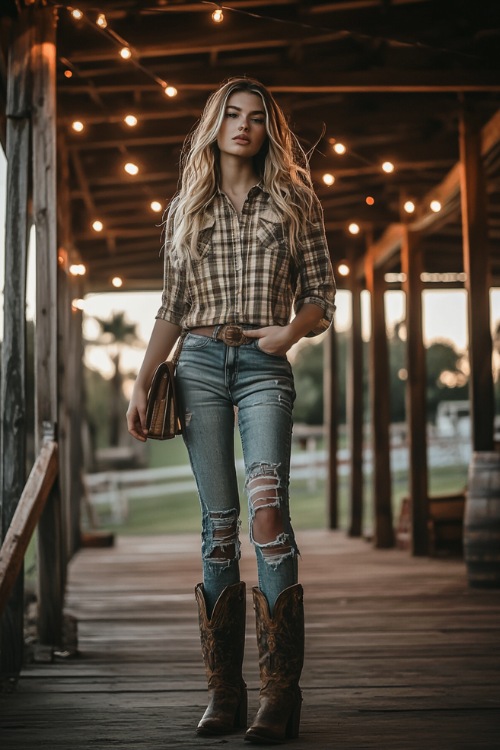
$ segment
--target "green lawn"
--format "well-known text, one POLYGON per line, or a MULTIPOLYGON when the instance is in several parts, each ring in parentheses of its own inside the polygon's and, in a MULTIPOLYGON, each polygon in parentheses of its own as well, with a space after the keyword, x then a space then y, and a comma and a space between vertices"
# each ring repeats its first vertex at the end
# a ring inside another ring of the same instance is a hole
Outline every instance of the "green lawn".
MULTIPOLYGON (((117 531, 121 534, 136 534, 198 532, 200 527, 199 506, 196 492, 187 492, 180 495, 128 500, 128 516, 125 523, 113 526, 104 510, 100 521, 105 528, 117 531)), ((308 487, 306 480, 293 480, 293 473, 290 489, 292 519, 296 530, 305 529, 324 528, 327 524, 327 511, 324 480, 317 480, 315 488, 308 487)), ((433 469, 430 473, 430 494, 443 494, 457 492, 464 488, 467 477, 467 466, 433 469)), ((181 439, 165 442, 150 442, 150 466, 155 467, 168 465, 175 466, 182 465, 188 462, 186 449, 181 439)), ((393 475, 393 516, 397 523, 402 498, 408 494, 408 472, 398 472, 393 475)), ((349 524, 348 477, 341 477, 339 488, 339 527, 345 530, 349 524)), ((364 514, 364 531, 370 531, 372 524, 371 477, 365 479, 364 514)), ((241 486, 240 493, 243 529, 247 529, 246 499, 241 486)), ((235 448, 237 456, 242 456, 238 440, 235 448)))

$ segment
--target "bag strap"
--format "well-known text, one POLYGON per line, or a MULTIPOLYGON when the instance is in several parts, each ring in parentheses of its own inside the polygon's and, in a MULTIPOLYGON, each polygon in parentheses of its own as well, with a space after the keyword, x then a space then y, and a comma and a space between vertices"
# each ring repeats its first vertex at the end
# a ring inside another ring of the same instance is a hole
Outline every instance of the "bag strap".
POLYGON ((179 337, 173 354, 170 360, 175 367, 177 366, 184 341, 188 333, 188 329, 183 329, 179 337))

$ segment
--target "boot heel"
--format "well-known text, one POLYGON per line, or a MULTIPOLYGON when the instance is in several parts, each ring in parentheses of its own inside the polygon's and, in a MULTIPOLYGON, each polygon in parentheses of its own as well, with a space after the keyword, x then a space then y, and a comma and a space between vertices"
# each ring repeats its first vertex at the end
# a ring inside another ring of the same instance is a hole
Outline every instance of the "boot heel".
POLYGON ((303 698, 299 697, 294 706, 291 714, 288 720, 286 727, 285 735, 287 739, 296 739, 299 735, 300 722, 301 710, 302 699, 303 698))
POLYGON ((245 687, 242 691, 241 699, 235 715, 235 722, 234 724, 235 728, 242 728, 246 729, 248 725, 248 701, 247 688, 245 687))

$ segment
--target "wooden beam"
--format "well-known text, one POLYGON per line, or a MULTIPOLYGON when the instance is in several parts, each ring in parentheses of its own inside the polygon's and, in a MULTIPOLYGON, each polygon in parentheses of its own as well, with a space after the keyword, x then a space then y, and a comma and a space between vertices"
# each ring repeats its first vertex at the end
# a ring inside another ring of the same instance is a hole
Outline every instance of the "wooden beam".
POLYGON ((422 286, 421 275, 424 269, 422 249, 418 245, 418 236, 405 226, 401 254, 402 273, 407 276, 403 287, 406 294, 407 370, 406 406, 409 444, 410 469, 409 476, 412 522, 411 542, 413 555, 426 555, 428 551, 428 490, 427 467, 427 404, 426 355, 423 340, 422 305, 422 286))
POLYGON ((25 553, 57 475, 58 471, 58 464, 57 443, 48 441, 42 445, 40 453, 35 462, 17 505, 16 511, 6 535, 0 551, 0 613, 3 612, 17 577, 22 567, 25 553))
MULTIPOLYGON (((51 7, 35 6, 33 10, 35 38, 32 50, 33 96, 33 196, 37 249, 37 283, 35 368, 36 376, 36 442, 39 447, 45 438, 57 436, 58 404, 58 386, 57 277, 56 106, 55 78, 56 74, 56 11, 51 7)), ((39 583, 39 638, 43 644, 60 645, 62 638, 62 616, 65 580, 65 555, 62 536, 62 514, 60 490, 57 481, 48 499, 38 527, 39 583)))
POLYGON ((363 386, 363 351, 361 305, 361 298, 362 284, 353 272, 354 266, 354 258, 352 253, 348 263, 352 271, 349 276, 349 286, 351 293, 351 330, 346 381, 348 437, 350 452, 350 515, 349 536, 358 537, 362 535, 363 521, 363 413, 364 409, 363 386))
MULTIPOLYGON (((4 327, 2 349, 2 368, 0 404, 1 408, 1 488, 0 539, 5 539, 16 512, 26 477, 25 459, 27 422, 26 415, 26 323, 25 319, 27 255, 29 214, 28 205, 30 151, 30 49, 32 42, 32 30, 26 14, 22 14, 15 27, 14 38, 9 50, 6 122, 7 136, 7 170, 5 250, 4 327)), ((0 673, 6 676, 18 675, 22 665, 24 646, 24 577, 21 563, 17 572, 19 576, 9 589, 12 594, 0 623, 0 673)))
POLYGON ((390 385, 388 359, 388 350, 384 303, 385 282, 383 269, 375 266, 375 258, 371 248, 367 250, 365 271, 366 283, 371 299, 371 325, 370 350, 370 392, 373 454, 373 496, 374 518, 374 543, 377 548, 388 548, 394 546, 394 535, 391 504, 392 488, 390 465, 390 385))
POLYGON ((327 451, 327 480, 326 484, 328 525, 330 529, 338 529, 338 464, 337 460, 338 440, 338 364, 336 330, 333 323, 324 339, 324 380, 323 384, 324 400, 324 421, 326 433, 327 451))
POLYGON ((490 306, 489 301, 490 265, 488 235, 487 200, 481 150, 481 133, 470 110, 465 104, 460 121, 459 135, 460 139, 462 216, 464 268, 467 275, 468 306, 470 375, 469 386, 472 420, 472 442, 474 451, 493 451, 494 395, 492 369, 492 341, 490 329, 490 306))

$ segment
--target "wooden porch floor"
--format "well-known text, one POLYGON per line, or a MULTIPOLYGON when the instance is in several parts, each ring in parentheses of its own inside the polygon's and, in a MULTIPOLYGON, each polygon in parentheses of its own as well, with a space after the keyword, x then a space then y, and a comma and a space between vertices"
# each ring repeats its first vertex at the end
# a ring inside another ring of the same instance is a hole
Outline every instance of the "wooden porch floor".
MULTIPOLYGON (((298 534, 302 553, 301 576, 306 593, 306 664, 302 682, 304 697, 301 737, 289 745, 297 750, 334 748, 392 750, 463 750, 500 747, 500 592, 468 589, 462 560, 413 559, 407 552, 375 550, 363 540, 349 540, 340 532, 315 531, 298 534)), ((203 710, 206 690, 201 662, 193 588, 199 577, 198 536, 119 538, 114 549, 82 550, 71 565, 67 609, 78 618, 80 657, 45 665, 35 664, 23 670, 16 693, 1 695, 0 745, 3 750, 42 748, 77 750, 114 747, 130 749, 201 748, 223 745, 228 749, 248 747, 240 734, 214 739, 198 738, 193 731, 203 710)), ((256 707, 258 678, 253 615, 249 599, 245 677, 250 689, 250 713, 256 707)), ((253 552, 247 541, 243 546, 242 572, 249 587, 255 584, 253 552)))

